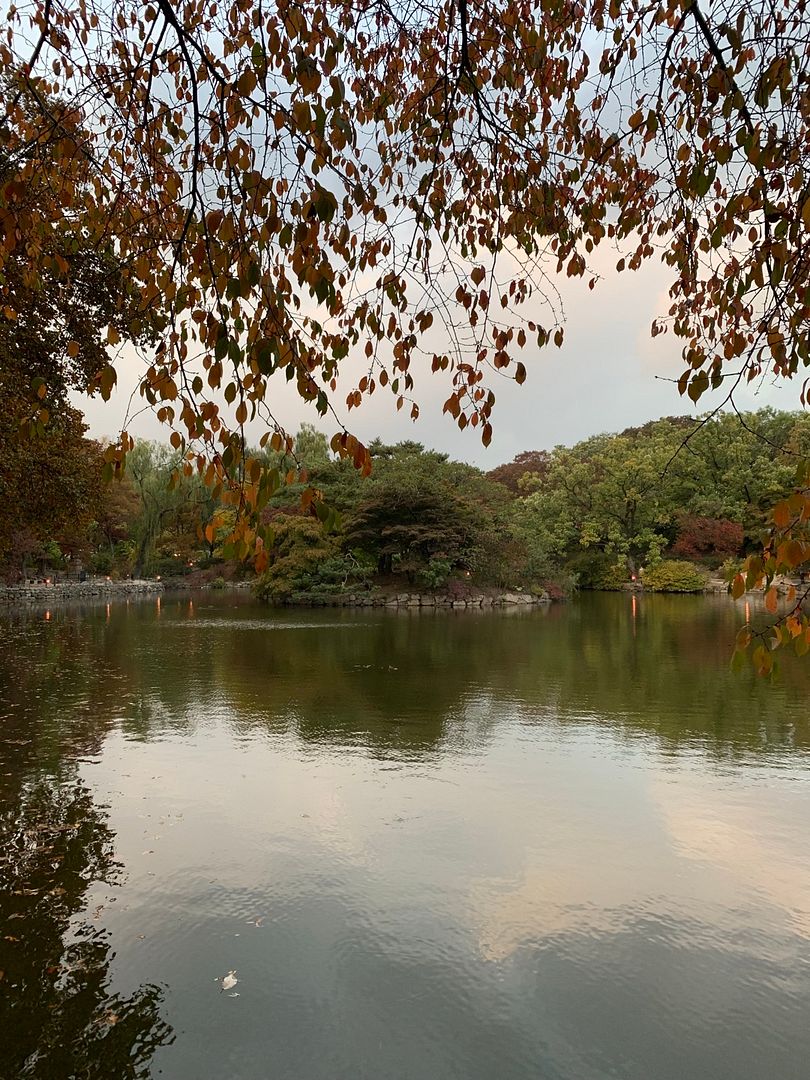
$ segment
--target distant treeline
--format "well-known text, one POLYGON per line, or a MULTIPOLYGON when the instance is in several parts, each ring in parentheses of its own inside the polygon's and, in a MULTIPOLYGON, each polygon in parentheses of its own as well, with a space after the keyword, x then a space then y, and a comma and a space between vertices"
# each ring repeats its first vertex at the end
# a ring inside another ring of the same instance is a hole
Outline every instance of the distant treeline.
MULTIPOLYGON (((283 487, 265 512, 274 532, 269 565, 258 586, 264 597, 292 601, 381 586, 434 590, 472 586, 547 590, 562 596, 574 588, 611 588, 642 572, 652 587, 683 589, 700 587, 703 570, 729 569, 757 540, 766 509, 792 490, 798 460, 810 453, 810 420, 803 415, 767 409, 745 415, 724 414, 705 420, 677 416, 548 451, 529 451, 487 473, 411 442, 371 444, 373 471, 367 479, 330 453, 325 436, 305 424, 296 438, 294 458, 260 452, 270 466, 306 468, 309 482, 335 512, 328 530, 302 503, 303 483, 283 487)), ((5 510, 0 529, 0 563, 5 577, 65 573, 80 562, 89 572, 119 576, 188 576, 196 580, 225 580, 250 572, 222 558, 221 546, 229 531, 231 511, 219 505, 200 478, 177 475, 179 455, 163 445, 140 441, 129 456, 126 478, 107 486, 101 482, 100 447, 85 438, 79 414, 26 447, 12 447, 12 432, 0 433, 6 464, 0 482, 5 510)))

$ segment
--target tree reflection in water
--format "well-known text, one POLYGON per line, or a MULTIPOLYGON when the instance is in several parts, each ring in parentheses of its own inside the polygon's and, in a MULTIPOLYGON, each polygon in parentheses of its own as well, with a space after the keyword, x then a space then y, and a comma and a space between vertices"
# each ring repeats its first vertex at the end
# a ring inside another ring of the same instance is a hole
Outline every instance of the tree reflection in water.
POLYGON ((114 836, 104 814, 78 776, 77 757, 100 746, 105 731, 87 720, 74 725, 70 738, 56 748, 45 726, 33 723, 25 702, 39 698, 37 708, 42 712, 42 681, 50 667, 41 654, 26 672, 14 672, 13 653, 5 652, 0 668, 0 1080, 31 1078, 38 1080, 133 1080, 150 1076, 149 1062, 157 1047, 173 1040, 172 1030, 161 1016, 163 989, 146 984, 127 995, 112 989, 110 936, 87 910, 91 887, 100 883, 113 886, 121 880, 123 867, 114 858, 114 836))
POLYGON ((16 805, 4 804, 0 821, 0 912, 2 972, 0 987, 0 1031, 4 1032, 0 1075, 4 1078, 137 1078, 149 1075, 148 1063, 156 1047, 171 1039, 171 1029, 161 1018, 162 990, 156 986, 143 986, 127 997, 110 990, 111 950, 106 932, 93 923, 84 909, 88 887, 99 880, 113 885, 122 868, 113 860, 113 835, 88 792, 81 784, 42 779, 25 786, 16 805))

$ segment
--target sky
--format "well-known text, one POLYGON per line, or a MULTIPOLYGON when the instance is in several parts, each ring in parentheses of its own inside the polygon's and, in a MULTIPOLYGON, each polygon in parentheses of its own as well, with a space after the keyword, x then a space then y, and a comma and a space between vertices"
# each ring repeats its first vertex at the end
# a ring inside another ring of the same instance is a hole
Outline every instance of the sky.
MULTIPOLYGON (((449 415, 442 415, 442 406, 451 389, 447 375, 414 371, 416 399, 421 409, 417 422, 409 420, 407 407, 397 414, 393 394, 378 391, 350 413, 340 405, 362 371, 351 371, 350 357, 345 362, 346 376, 333 398, 348 429, 367 443, 377 435, 389 442, 412 439, 488 470, 524 451, 573 443, 599 432, 616 431, 664 416, 704 412, 720 399, 704 396, 698 411, 688 398, 681 398, 673 381, 681 374, 680 344, 670 335, 650 338, 650 322, 667 311, 668 269, 652 261, 636 272, 615 273, 616 254, 606 249, 598 253, 594 268, 603 276, 591 292, 583 280, 562 278, 558 283, 566 313, 566 337, 562 349, 526 347, 522 356, 528 375, 523 386, 494 374, 495 407, 492 419, 494 434, 489 448, 483 448, 476 430, 459 431, 449 415)), ((119 384, 109 400, 76 398, 94 438, 115 438, 123 427, 140 368, 134 356, 124 354, 119 369, 119 384)), ((282 377, 270 382, 270 408, 289 432, 308 421, 331 436, 337 428, 333 417, 319 418, 313 407, 298 398, 295 388, 282 377)), ((753 409, 769 405, 784 409, 798 408, 798 386, 766 382, 734 395, 740 409, 753 409)), ((169 430, 147 411, 126 424, 130 436, 167 441, 169 430)), ((264 428, 249 425, 248 436, 257 442, 264 428)), ((542 314, 526 305, 525 316, 542 321, 542 314)))

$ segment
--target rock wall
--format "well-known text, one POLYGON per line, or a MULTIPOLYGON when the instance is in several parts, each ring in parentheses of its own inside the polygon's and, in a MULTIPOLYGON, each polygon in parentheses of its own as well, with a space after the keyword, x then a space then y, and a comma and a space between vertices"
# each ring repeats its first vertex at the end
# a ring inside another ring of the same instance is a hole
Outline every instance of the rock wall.
POLYGON ((48 604, 62 601, 98 598, 110 598, 131 597, 162 592, 164 587, 162 582, 138 580, 126 581, 108 581, 104 579, 77 581, 44 584, 40 583, 5 586, 0 585, 0 605, 31 604, 48 604))
POLYGON ((400 608, 451 608, 458 609, 503 607, 507 606, 526 607, 550 603, 550 597, 546 594, 535 594, 512 592, 490 594, 471 594, 465 598, 419 593, 386 594, 380 593, 356 593, 317 597, 297 596, 288 606, 377 607, 400 608))

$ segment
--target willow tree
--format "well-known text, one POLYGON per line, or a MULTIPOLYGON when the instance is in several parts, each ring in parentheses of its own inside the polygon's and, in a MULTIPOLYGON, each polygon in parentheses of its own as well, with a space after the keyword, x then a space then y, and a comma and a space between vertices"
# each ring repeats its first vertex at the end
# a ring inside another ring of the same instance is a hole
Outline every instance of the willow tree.
MULTIPOLYGON (((31 0, 9 6, 0 60, 13 75, 0 121, 3 170, 0 191, 0 275, 3 317, 15 319, 16 291, 2 278, 3 260, 23 249, 26 287, 34 290, 49 272, 70 273, 49 252, 55 239, 83 234, 109 255, 159 329, 159 342, 143 374, 142 393, 172 427, 172 443, 245 510, 234 541, 244 552, 256 543, 255 513, 281 479, 244 457, 244 424, 258 417, 275 449, 290 442, 274 411, 270 377, 279 370, 336 425, 332 449, 368 469, 368 453, 347 427, 349 411, 382 389, 417 417, 414 376, 420 356, 448 383, 445 409, 460 427, 475 426, 485 444, 491 437, 497 375, 525 380, 521 350, 531 336, 542 346, 563 343, 553 277, 558 273, 597 282, 588 261, 599 244, 616 245, 619 270, 661 257, 671 270, 670 311, 651 331, 676 334, 684 348, 679 390, 697 402, 711 388, 727 397, 742 380, 797 376, 808 362, 808 251, 810 244, 807 0, 428 0, 233 0, 31 0), (334 400, 340 373, 352 383, 346 399, 334 400), (43 156, 58 161, 58 173, 42 169, 43 156)), ((110 458, 119 470, 129 440, 125 432, 110 458)), ((82 341, 70 340, 65 355, 81 355, 82 341)), ((109 394, 111 374, 97 388, 109 394)))

